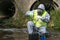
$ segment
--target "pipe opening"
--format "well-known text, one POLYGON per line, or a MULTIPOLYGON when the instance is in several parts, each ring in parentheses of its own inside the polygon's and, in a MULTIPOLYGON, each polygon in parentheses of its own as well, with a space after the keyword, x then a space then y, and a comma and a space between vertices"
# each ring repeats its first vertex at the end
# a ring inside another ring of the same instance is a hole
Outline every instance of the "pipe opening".
POLYGON ((15 9, 14 0, 1 0, 0 3, 0 20, 2 18, 6 19, 4 18, 9 18, 13 16, 15 12, 15 9))
POLYGON ((39 1, 35 1, 31 6, 30 10, 32 10, 37 9, 37 8, 40 4, 44 4, 45 5, 45 9, 49 12, 52 10, 55 10, 56 7, 59 7, 59 5, 55 2, 52 0, 53 1, 49 0, 45 1, 47 2, 40 0, 39 1))

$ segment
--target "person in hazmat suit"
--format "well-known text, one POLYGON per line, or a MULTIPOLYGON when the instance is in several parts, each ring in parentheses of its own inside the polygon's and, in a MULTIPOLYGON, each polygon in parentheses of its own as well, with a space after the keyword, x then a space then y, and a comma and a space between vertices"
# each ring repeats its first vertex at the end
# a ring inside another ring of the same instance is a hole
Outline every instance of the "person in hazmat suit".
POLYGON ((37 40, 38 38, 38 34, 36 33, 34 33, 38 31, 41 35, 42 37, 46 32, 47 34, 47 30, 46 30, 48 22, 50 21, 50 15, 45 9, 45 8, 44 4, 40 4, 37 9, 31 11, 27 11, 25 15, 28 17, 29 17, 30 21, 27 22, 28 33, 29 35, 29 40, 37 40))

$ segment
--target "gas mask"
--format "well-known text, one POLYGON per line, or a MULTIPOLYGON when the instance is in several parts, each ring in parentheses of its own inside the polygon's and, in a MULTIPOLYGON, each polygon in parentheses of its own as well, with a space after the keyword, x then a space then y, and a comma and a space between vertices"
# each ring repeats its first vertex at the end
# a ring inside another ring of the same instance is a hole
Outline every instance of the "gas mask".
POLYGON ((38 10, 38 15, 42 16, 42 10, 38 10))

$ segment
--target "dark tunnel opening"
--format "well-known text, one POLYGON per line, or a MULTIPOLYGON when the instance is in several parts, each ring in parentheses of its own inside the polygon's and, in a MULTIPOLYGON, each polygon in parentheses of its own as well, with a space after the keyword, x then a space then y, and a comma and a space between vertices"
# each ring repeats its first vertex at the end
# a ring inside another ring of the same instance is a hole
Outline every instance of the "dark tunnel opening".
POLYGON ((0 6, 0 16, 5 16, 1 18, 5 19, 8 18, 9 18, 13 16, 15 12, 15 8, 14 1, 12 0, 1 0, 0 3, 1 1, 0 6))

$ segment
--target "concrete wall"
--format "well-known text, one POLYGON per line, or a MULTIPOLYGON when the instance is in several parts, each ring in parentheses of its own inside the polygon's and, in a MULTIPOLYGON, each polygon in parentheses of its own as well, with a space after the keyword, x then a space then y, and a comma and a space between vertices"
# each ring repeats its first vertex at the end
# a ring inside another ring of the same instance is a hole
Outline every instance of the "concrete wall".
POLYGON ((59 6, 58 8, 60 8, 60 4, 60 0, 54 0, 59 6))
POLYGON ((35 1, 36 0, 17 0, 19 1, 15 0, 16 3, 19 9, 20 10, 24 12, 26 12, 28 9, 29 11, 29 9, 31 6, 35 1))
POLYGON ((22 12, 23 13, 27 13, 25 12, 29 10, 31 6, 36 0, 15 0, 15 5, 16 9, 15 14, 13 17, 15 18, 18 13, 22 12))
MULTIPOLYGON (((23 12, 21 13, 26 13, 26 11, 30 10, 30 9, 32 5, 36 0, 14 0, 15 2, 14 1, 15 6, 15 10, 16 8, 15 13, 13 17, 15 17, 17 14, 23 12)), ((52 3, 52 1, 50 0, 40 0, 40 2, 45 4, 52 3)), ((60 0, 54 0, 59 6, 60 8, 60 0)), ((8 0, 3 0, 3 1, 7 1, 8 0)), ((0 1, 1 3, 2 0, 0 1)), ((11 0, 9 0, 9 1, 10 1, 11 0)), ((0 7, 1 7, 1 6, 0 5, 0 7)))
MULTIPOLYGON (((16 9, 15 14, 13 17, 16 17, 17 14, 21 12, 26 13, 26 11, 30 10, 30 8, 32 5, 36 0, 15 0, 15 5, 16 9)), ((53 3, 51 1, 47 0, 41 0, 40 2, 45 4, 46 2, 46 4, 51 3, 53 3)), ((54 0, 59 6, 58 8, 60 8, 60 4, 60 0, 54 0)))
MULTIPOLYGON (((27 10, 29 10, 31 6, 36 0, 15 0, 15 1, 17 5, 19 10, 23 11, 24 14, 27 10)), ((41 0, 42 3, 50 3, 50 1, 48 0, 41 0)), ((59 6, 60 6, 60 0, 54 0, 59 6)))

